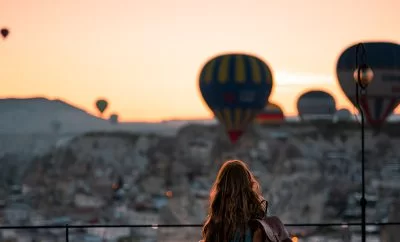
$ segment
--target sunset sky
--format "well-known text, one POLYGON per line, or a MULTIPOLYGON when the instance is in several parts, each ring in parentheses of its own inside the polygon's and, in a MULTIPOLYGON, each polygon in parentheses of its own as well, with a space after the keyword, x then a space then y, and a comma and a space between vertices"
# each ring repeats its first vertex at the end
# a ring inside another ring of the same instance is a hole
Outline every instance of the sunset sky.
POLYGON ((110 103, 108 112, 118 112, 123 121, 139 120, 154 121, 173 118, 206 118, 211 116, 198 91, 198 74, 205 61, 216 54, 229 51, 253 53, 264 59, 274 71, 275 87, 269 100, 282 106, 287 115, 296 114, 295 103, 298 96, 307 89, 312 88, 329 91, 337 100, 338 108, 345 107, 354 110, 345 97, 336 81, 335 67, 339 54, 350 45, 360 41, 377 40, 400 42, 400 0, 275 0, 110 0, 0 0, 0 27, 8 27, 11 35, 4 41, 0 41, 0 97, 21 97, 44 96, 50 98, 61 98, 95 114, 94 102, 97 97, 106 97, 110 103))

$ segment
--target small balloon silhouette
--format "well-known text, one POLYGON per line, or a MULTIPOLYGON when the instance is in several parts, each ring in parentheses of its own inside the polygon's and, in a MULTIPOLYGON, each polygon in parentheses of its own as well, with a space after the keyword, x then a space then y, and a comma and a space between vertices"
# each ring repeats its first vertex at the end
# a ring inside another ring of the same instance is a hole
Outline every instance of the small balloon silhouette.
POLYGON ((101 114, 103 114, 106 109, 107 109, 108 105, 108 101, 105 99, 98 99, 95 104, 96 106, 96 107, 100 113, 101 114))
POLYGON ((2 28, 0 31, 2 36, 3 36, 4 39, 8 36, 9 32, 10 31, 6 28, 2 28))

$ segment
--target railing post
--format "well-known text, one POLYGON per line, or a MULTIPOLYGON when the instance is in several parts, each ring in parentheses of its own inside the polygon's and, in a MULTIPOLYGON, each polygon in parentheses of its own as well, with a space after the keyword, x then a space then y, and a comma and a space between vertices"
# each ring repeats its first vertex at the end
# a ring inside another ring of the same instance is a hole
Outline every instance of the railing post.
POLYGON ((69 242, 69 227, 67 223, 65 226, 65 231, 66 233, 65 234, 66 242, 69 242))
POLYGON ((361 212, 362 228, 361 233, 362 237, 361 241, 366 242, 366 206, 367 204, 365 186, 366 186, 365 181, 365 114, 361 104, 361 98, 366 99, 366 89, 373 78, 373 73, 370 67, 366 63, 366 51, 364 45, 361 43, 356 46, 356 69, 354 75, 356 83, 355 90, 356 101, 356 105, 359 111, 361 118, 361 176, 362 196, 360 200, 361 212), (359 55, 359 48, 361 48, 361 55, 362 63, 359 65, 358 61, 359 55))

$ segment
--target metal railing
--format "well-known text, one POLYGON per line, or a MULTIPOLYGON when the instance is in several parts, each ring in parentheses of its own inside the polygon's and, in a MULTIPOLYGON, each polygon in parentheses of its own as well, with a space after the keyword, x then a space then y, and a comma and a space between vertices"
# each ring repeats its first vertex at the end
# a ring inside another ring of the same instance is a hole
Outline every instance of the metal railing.
MULTIPOLYGON (((160 228, 201 228, 203 224, 117 224, 100 224, 78 225, 72 225, 66 224, 64 225, 45 225, 11 226, 0 226, 0 231, 5 230, 17 230, 54 229, 65 229, 65 241, 70 242, 70 230, 73 229, 103 228, 160 228)), ((298 223, 284 224, 290 231, 290 227, 316 227, 320 228, 325 227, 347 227, 362 226, 361 222, 356 223, 298 223)), ((374 222, 372 223, 366 223, 367 226, 400 226, 400 222, 374 222)))

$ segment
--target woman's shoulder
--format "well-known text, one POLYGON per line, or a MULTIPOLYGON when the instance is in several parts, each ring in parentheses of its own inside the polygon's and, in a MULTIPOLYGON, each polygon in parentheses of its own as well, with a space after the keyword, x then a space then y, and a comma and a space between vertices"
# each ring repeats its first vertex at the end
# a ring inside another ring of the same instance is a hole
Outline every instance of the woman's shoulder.
POLYGON ((279 217, 275 216, 267 216, 265 219, 266 221, 271 223, 279 225, 283 225, 283 223, 279 217))
POLYGON ((263 230, 261 228, 257 228, 254 232, 251 240, 253 242, 261 242, 265 241, 263 230))
POLYGON ((276 216, 268 216, 270 217, 266 217, 265 220, 272 229, 278 233, 278 235, 281 239, 282 240, 286 240, 284 239, 290 238, 290 236, 287 230, 280 218, 276 216))

